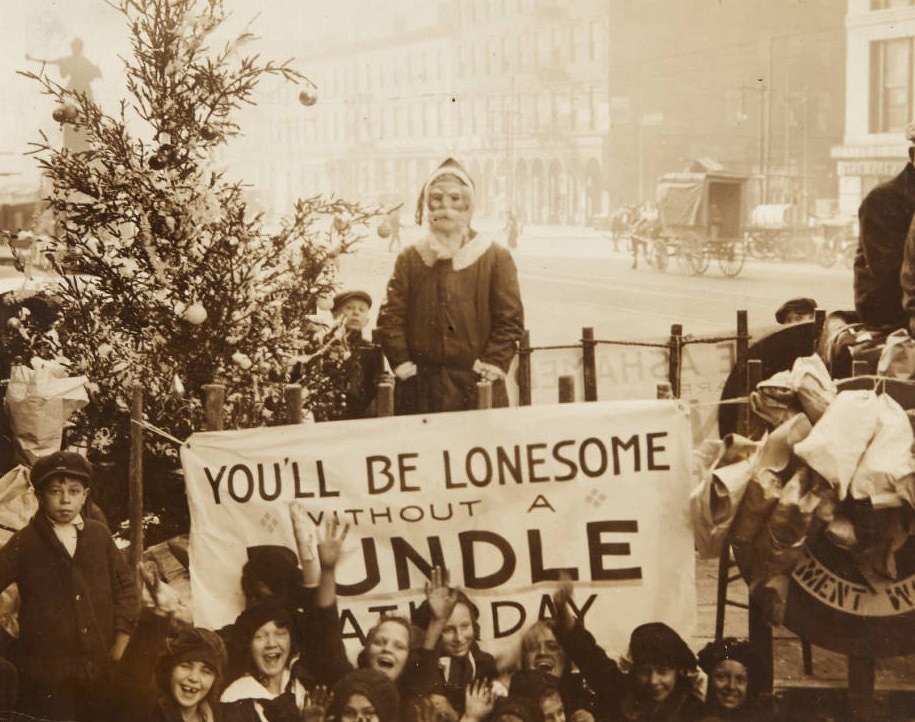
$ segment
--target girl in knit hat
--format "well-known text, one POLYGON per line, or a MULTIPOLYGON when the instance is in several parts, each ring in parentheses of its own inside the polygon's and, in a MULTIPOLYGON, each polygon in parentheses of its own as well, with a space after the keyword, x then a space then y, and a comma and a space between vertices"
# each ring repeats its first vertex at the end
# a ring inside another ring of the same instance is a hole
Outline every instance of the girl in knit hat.
POLYGON ((127 722, 224 722, 223 709, 218 701, 226 665, 226 649, 220 637, 212 631, 192 626, 187 620, 186 609, 177 603, 177 594, 145 563, 140 563, 139 572, 148 593, 143 595, 144 606, 134 633, 112 680, 115 718, 127 722))
POLYGON ((378 670, 362 668, 353 670, 342 677, 333 690, 333 702, 331 706, 331 714, 336 722, 362 722, 366 720, 381 722, 400 722, 400 697, 396 684, 386 675, 378 670))
POLYGON ((166 639, 163 650, 156 664, 156 680, 158 696, 155 712, 147 718, 152 722, 190 722, 195 719, 201 722, 214 722, 220 719, 220 711, 218 700, 226 658, 225 648, 219 636, 209 630, 193 627, 180 627, 174 635, 166 639))
POLYGON ((750 641, 730 637, 708 643, 698 654, 698 663, 709 679, 705 704, 707 717, 738 722, 760 722, 777 719, 778 715, 769 702, 762 699, 756 688, 759 661, 750 641))
POLYGON ((621 704, 623 719, 641 722, 688 722, 699 719, 704 713, 701 701, 694 693, 693 677, 696 671, 696 658, 683 639, 669 626, 658 621, 637 626, 630 635, 629 656, 633 666, 631 687, 621 704))
POLYGON ((598 697, 598 719, 620 719, 629 722, 692 722, 700 718, 704 712, 702 702, 693 692, 692 680, 696 672, 696 659, 686 643, 672 628, 658 621, 635 627, 630 637, 628 660, 632 670, 627 674, 622 671, 621 665, 609 657, 579 620, 574 619, 570 609, 572 590, 570 582, 564 581, 553 595, 558 617, 557 636, 598 697))

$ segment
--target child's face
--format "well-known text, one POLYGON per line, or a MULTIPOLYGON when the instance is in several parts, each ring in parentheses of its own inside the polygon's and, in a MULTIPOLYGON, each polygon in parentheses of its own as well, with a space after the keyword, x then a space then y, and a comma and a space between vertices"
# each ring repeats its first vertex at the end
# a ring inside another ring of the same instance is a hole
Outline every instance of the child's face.
POLYGON ((561 697, 557 691, 544 697, 540 700, 540 704, 544 717, 544 722, 565 722, 566 718, 564 709, 561 697))
POLYGON ((347 330, 361 330, 368 324, 370 307, 365 301, 357 298, 353 298, 345 302, 338 310, 336 314, 337 317, 344 317, 347 330))
POLYGON ((444 628, 441 636, 443 651, 450 656, 462 656, 467 654, 474 641, 474 631, 471 613, 465 604, 459 603, 455 607, 444 628))
POLYGON ((378 722, 379 718, 372 702, 365 696, 358 693, 353 693, 343 706, 340 716, 343 722, 378 722))
POLYGON ((199 661, 186 661, 176 664, 172 669, 169 684, 169 690, 172 697, 182 710, 195 709, 206 698, 211 689, 216 677, 216 672, 209 664, 199 661))
POLYGON ((366 649, 366 656, 369 667, 382 672, 390 679, 396 681, 402 673, 406 664, 409 653, 410 638, 406 628, 400 623, 388 621, 379 624, 366 649))
POLYGON ((746 699, 748 684, 747 668, 740 662, 735 660, 725 659, 718 663, 713 670, 709 680, 710 692, 721 708, 728 709, 736 709, 742 706, 746 699))
POLYGON ((255 666, 261 674, 268 678, 273 678, 282 674, 289 658, 291 649, 291 634, 289 629, 278 625, 272 620, 259 627, 251 640, 251 654, 255 666))
POLYGON ((646 697, 655 703, 660 703, 667 699, 673 691, 677 681, 678 673, 676 669, 660 665, 643 664, 636 667, 637 682, 646 697))
POLYGON ((63 475, 55 477, 46 483, 40 493, 41 506, 47 516, 57 524, 66 524, 72 522, 81 511, 88 495, 88 489, 82 479, 63 475))
POLYGON ((522 640, 522 656, 523 668, 546 672, 558 678, 563 676, 566 665, 566 653, 552 631, 547 626, 538 624, 531 628, 522 640))

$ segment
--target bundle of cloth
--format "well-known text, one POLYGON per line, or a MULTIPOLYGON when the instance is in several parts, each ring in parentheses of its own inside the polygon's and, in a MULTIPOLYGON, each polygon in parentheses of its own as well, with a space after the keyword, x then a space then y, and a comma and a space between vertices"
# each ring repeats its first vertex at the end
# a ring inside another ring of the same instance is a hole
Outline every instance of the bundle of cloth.
POLYGON ((759 384, 751 396, 751 407, 774 427, 759 441, 724 441, 719 454, 709 444, 695 451, 695 470, 701 475, 693 493, 693 518, 699 552, 713 556, 721 553, 725 540, 730 544, 751 591, 777 625, 783 620, 792 569, 802 559, 808 539, 823 536, 846 553, 867 581, 891 581, 897 578, 896 553, 915 532, 915 439, 907 412, 891 396, 870 390, 838 391, 819 355, 798 358, 790 371, 782 372, 759 384))

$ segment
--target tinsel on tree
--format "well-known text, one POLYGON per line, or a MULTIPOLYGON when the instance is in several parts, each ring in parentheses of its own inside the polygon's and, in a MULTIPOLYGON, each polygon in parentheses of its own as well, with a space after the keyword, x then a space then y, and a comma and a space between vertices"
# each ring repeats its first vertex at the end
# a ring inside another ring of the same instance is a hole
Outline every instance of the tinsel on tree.
MULTIPOLYGON (((54 116, 80 136, 79 150, 57 147, 43 134, 34 151, 51 187, 47 200, 57 223, 50 250, 64 281, 54 293, 58 314, 50 329, 39 329, 25 313, 13 335, 12 354, 59 361, 90 380, 90 403, 69 438, 105 454, 125 447, 130 397, 135 386, 143 388, 145 420, 180 440, 203 427, 202 385, 215 382, 226 385, 225 426, 233 429, 281 422, 283 384, 298 381, 305 386, 305 406, 318 418, 333 417, 344 400, 335 368, 346 355, 342 334, 314 321, 317 302, 333 291, 335 260, 358 240, 356 232, 374 212, 332 196, 300 199, 275 232, 265 231, 262 217, 247 210, 243 184, 214 167, 214 152, 242 130, 232 118, 246 104, 252 104, 254 87, 268 75, 314 87, 290 62, 266 61, 243 51, 254 37, 245 31, 216 51, 210 47, 214 31, 227 19, 220 0, 116 0, 110 3, 125 16, 133 54, 124 60, 127 96, 114 114, 108 114, 88 96, 70 91, 43 74, 25 73, 58 103, 54 116), (302 378, 290 378, 291 369, 297 368, 302 378)), ((174 455, 174 445, 152 433, 148 446, 174 455)))

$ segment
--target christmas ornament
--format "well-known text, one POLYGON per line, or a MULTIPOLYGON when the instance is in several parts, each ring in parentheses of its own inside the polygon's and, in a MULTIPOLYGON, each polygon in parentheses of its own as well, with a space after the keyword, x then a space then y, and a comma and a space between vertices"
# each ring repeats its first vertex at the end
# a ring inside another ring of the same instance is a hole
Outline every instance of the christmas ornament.
POLYGON ((345 233, 349 229, 350 225, 348 221, 340 215, 336 215, 334 218, 333 223, 335 230, 339 233, 345 233))
POLYGON ((303 89, 299 94, 298 99, 301 104, 307 107, 313 106, 317 101, 317 97, 316 93, 311 90, 303 89))
POLYGON ((77 107, 69 103, 65 103, 58 106, 52 113, 52 118, 59 123, 72 123, 77 120, 79 112, 77 107))
POLYGON ((214 140, 218 137, 218 133, 213 129, 209 126, 205 125, 200 128, 199 132, 200 136, 203 140, 210 141, 214 140))
POLYGON ((165 168, 167 164, 165 160, 157 154, 153 154, 148 160, 148 164, 151 169, 156 170, 161 170, 165 168))
POLYGON ((390 225, 386 222, 382 222, 377 229, 378 236, 382 238, 388 238, 391 234, 391 230, 390 225))
POLYGON ((177 399, 183 398, 185 393, 185 387, 181 379, 176 372, 173 376, 170 392, 173 397, 177 399))
POLYGON ((231 357, 233 362, 243 370, 247 370, 251 368, 253 364, 252 360, 245 354, 241 352, 235 352, 231 357))
POLYGON ((206 309, 199 303, 195 302, 186 308, 182 315, 183 319, 194 325, 198 325, 202 323, 206 320, 208 315, 206 309))

